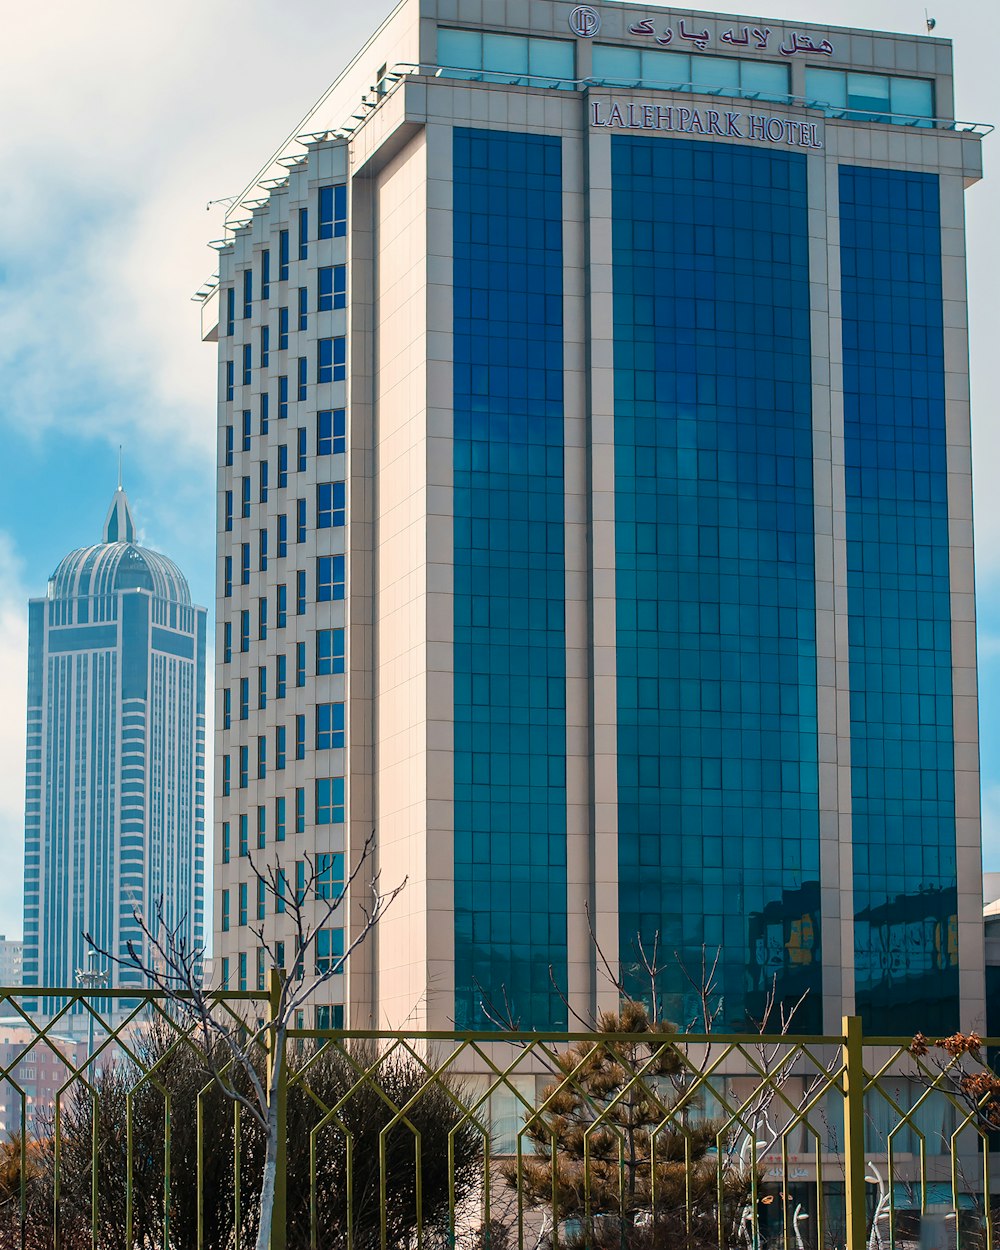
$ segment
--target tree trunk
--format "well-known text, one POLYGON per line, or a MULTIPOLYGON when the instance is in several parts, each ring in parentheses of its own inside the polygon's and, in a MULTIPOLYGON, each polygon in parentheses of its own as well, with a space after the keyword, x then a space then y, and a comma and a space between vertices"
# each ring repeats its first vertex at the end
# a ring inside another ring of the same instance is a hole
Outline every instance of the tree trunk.
POLYGON ((263 1178, 260 1199, 260 1219, 256 1246, 256 1250, 270 1250, 279 1142, 277 1128, 277 1112, 276 1099, 272 1098, 268 1113, 263 1178))

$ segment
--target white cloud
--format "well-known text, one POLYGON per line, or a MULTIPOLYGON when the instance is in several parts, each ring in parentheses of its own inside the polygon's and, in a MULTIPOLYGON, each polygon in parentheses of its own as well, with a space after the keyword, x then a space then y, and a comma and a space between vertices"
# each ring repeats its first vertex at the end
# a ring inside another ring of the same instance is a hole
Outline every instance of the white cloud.
POLYGON ((27 591, 22 582, 22 567, 10 536, 0 530, 0 705, 6 712, 0 719, 0 810, 0 933, 16 937, 21 934, 22 912, 24 782, 27 670, 27 591))

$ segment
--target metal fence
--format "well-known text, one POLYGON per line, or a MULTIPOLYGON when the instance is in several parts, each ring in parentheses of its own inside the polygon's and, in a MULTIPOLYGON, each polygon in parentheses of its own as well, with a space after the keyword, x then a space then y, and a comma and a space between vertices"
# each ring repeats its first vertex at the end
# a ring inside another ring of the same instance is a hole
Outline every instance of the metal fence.
MULTIPOLYGON (((399 1034, 292 1029, 286 1040, 272 1248, 539 1250, 554 1247, 786 1250, 894 1250, 899 1247, 993 1250, 990 1142, 1000 1095, 987 1063, 988 1043, 962 1039, 913 1048, 911 1039, 862 1037, 859 1020, 848 1018, 839 1036, 679 1035, 657 1030, 627 1034, 443 1033, 399 1034)), ((255 1243, 265 1140, 244 1107, 222 1093, 206 1068, 202 1043, 161 996, 132 990, 81 992, 0 989, 0 1248, 82 1250, 86 1247, 239 1250, 255 1243)), ((223 993, 216 1008, 236 1033, 268 1024, 268 994, 223 993)))

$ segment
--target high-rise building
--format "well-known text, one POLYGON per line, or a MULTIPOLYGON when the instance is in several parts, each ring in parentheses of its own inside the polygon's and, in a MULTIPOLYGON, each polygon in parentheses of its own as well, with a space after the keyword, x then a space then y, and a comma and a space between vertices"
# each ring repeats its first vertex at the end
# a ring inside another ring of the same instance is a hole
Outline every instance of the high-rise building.
MULTIPOLYGON (((188 583, 173 560, 139 545, 126 494, 119 483, 106 519, 102 542, 69 552, 50 578, 46 597, 29 602, 29 640, 24 931, 24 985, 73 988, 77 973, 95 970, 82 934, 90 932, 101 949, 126 959, 128 942, 143 946, 136 910, 151 923, 162 900, 164 921, 193 943, 201 944, 204 925, 204 799, 206 611, 192 604, 188 583)), ((127 969, 107 968, 113 985, 140 985, 140 975, 127 969)))
POLYGON ((230 985, 253 985, 266 960, 249 927, 285 940, 286 918, 256 891, 250 858, 296 866, 309 853, 339 882, 373 827, 383 882, 409 878, 405 892, 331 994, 354 1025, 483 1026, 489 1001, 527 1026, 558 1025, 615 997, 601 972, 604 959, 682 1024, 697 1015, 697 982, 706 950, 730 1029, 761 1013, 772 983, 806 1029, 832 1028, 855 1010, 876 1033, 982 1024, 984 998, 964 194, 981 176, 981 127, 956 121, 948 40, 626 4, 577 5, 561 0, 403 0, 230 213, 216 288, 205 294, 205 337, 219 343, 219 414, 215 949, 230 985))

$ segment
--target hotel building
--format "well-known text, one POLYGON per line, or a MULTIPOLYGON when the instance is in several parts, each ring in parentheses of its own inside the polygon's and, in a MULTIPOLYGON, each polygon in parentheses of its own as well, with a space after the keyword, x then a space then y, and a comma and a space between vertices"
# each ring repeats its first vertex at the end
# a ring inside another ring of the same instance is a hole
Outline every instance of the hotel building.
MULTIPOLYGON (((314 857, 330 890, 349 873, 373 828, 382 883, 408 886, 316 1015, 360 1027, 484 1027, 491 1002, 528 1028, 562 1026, 617 998, 601 971, 604 959, 640 994, 651 992, 640 964, 657 947, 656 996, 669 1019, 690 1022, 703 950, 716 954, 725 1028, 742 1029, 774 983, 805 1031, 831 1030, 855 1011, 874 1034, 983 1025, 984 990, 964 197, 981 176, 981 126, 956 121, 948 40, 631 4, 578 5, 560 0, 403 0, 229 212, 217 279, 204 288, 204 334, 219 350, 215 952, 231 987, 262 985, 266 958, 250 931, 262 919, 268 941, 290 941, 285 918, 258 889, 249 861, 283 863, 289 881, 314 857)), ((343 929, 323 934, 321 958, 342 949, 343 929)), ((361 880, 343 924, 357 926, 365 891, 361 880)))
MULTIPOLYGON (((46 597, 30 600, 25 846, 23 985, 73 989, 80 973, 108 972, 111 985, 126 987, 143 983, 139 972, 90 959, 83 933, 90 932, 100 949, 127 960, 129 942, 142 951, 143 939, 136 912, 152 923, 161 902, 163 921, 191 946, 202 944, 204 927, 204 807, 206 611, 193 605, 186 579, 173 560, 139 545, 127 497, 119 482, 108 513, 101 542, 69 552, 50 578, 46 597)), ((42 998, 35 1009, 43 1014, 61 1008, 66 1000, 42 998)), ((75 1029, 93 1023, 77 1003, 75 1029)))

